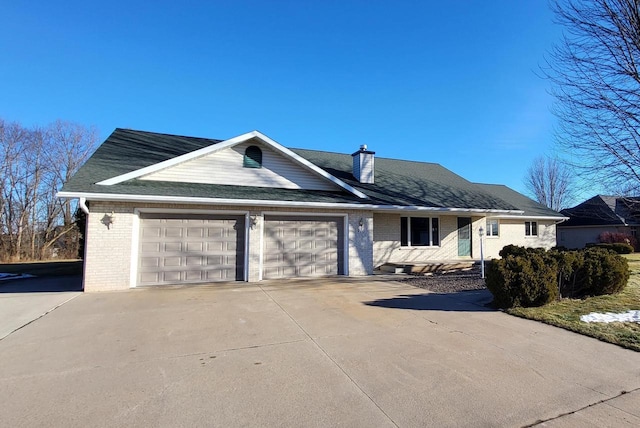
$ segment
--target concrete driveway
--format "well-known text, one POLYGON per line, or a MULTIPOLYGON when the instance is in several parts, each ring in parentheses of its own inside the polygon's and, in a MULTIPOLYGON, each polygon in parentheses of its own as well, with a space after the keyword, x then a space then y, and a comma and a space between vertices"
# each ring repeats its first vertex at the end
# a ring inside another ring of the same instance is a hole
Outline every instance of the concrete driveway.
POLYGON ((454 295, 438 295, 394 282, 343 279, 268 282, 257 285, 233 284, 186 288, 136 290, 98 294, 83 294, 0 340, 0 391, 4 426, 293 426, 402 427, 447 426, 523 426, 539 423, 543 426, 640 426, 640 354, 575 334, 486 309, 490 297, 484 292, 467 292, 454 295))
POLYGON ((60 277, 39 277, 0 281, 0 339, 1 339, 39 318, 81 294, 82 288, 82 278, 78 276, 64 276, 60 277))

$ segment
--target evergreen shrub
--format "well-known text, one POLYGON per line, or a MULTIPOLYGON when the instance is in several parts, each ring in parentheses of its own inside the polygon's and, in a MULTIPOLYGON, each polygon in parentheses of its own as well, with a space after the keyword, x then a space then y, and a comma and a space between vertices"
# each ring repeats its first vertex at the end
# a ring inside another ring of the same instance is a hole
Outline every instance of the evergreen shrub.
POLYGON ((488 265, 486 275, 486 285, 493 295, 495 305, 502 308, 518 306, 526 307, 541 306, 561 297, 578 298, 589 296, 618 293, 625 287, 629 278, 628 260, 613 251, 603 248, 592 247, 587 249, 570 251, 534 249, 508 245, 500 253, 502 258, 491 261, 488 265))

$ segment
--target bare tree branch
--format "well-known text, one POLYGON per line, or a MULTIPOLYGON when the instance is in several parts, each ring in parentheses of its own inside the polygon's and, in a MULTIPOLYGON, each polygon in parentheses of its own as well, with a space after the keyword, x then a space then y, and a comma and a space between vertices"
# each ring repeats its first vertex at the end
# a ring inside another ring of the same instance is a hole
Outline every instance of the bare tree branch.
POLYGON ((8 123, 0 118, 0 259, 11 260, 48 258, 52 254, 48 249, 55 246, 57 250, 63 248, 66 253, 62 257, 74 257, 77 253, 79 239, 74 217, 77 208, 72 202, 55 198, 55 194, 61 187, 81 166, 95 148, 97 141, 97 132, 77 124, 58 121, 44 128, 26 128, 17 123, 8 123), (62 239, 66 240, 64 245, 56 245, 62 239))
POLYGON ((527 189, 538 202, 554 210, 559 211, 567 206, 573 200, 573 175, 570 169, 556 158, 537 157, 532 163, 528 170, 524 180, 524 183, 527 189))
POLYGON ((606 188, 633 187, 636 193, 640 190, 640 71, 638 64, 640 57, 640 9, 639 0, 552 0, 552 7, 558 23, 563 25, 565 32, 562 40, 551 52, 543 72, 553 84, 552 94, 557 98, 553 113, 560 119, 556 137, 559 144, 573 160, 572 164, 585 179, 596 180, 606 188))

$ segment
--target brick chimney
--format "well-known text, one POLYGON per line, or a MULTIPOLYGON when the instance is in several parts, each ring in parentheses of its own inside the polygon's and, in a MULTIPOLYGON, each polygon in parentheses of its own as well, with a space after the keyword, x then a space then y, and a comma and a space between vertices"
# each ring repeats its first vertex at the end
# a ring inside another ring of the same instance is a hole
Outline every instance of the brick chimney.
POLYGON ((361 145, 359 151, 352 154, 353 160, 353 176, 360 182, 366 184, 374 184, 374 160, 375 152, 367 150, 367 145, 361 145))

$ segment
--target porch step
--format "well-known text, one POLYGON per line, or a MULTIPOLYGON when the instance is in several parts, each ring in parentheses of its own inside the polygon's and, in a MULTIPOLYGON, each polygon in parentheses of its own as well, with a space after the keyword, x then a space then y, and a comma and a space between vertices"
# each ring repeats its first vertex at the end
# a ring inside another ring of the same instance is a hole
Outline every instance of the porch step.
POLYGON ((386 263, 380 266, 379 270, 386 273, 399 274, 412 274, 416 275, 423 274, 441 272, 468 270, 473 268, 478 262, 471 260, 467 261, 445 261, 414 263, 409 264, 405 263, 386 263))

